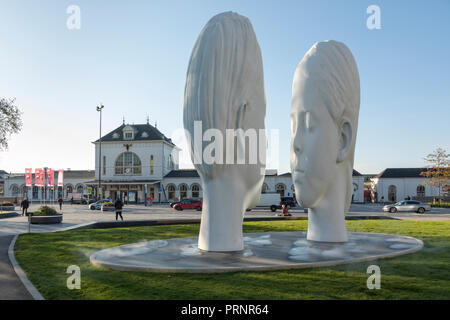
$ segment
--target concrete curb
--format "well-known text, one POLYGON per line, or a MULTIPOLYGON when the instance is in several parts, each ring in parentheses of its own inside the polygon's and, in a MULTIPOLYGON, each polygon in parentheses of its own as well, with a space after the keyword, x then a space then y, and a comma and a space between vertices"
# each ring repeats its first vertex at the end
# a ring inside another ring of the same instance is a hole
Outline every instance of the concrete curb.
POLYGON ((23 270, 20 266, 15 258, 14 253, 14 247, 17 239, 19 235, 15 235, 10 244, 10 245, 8 249, 8 253, 9 259, 14 270, 17 275, 22 282, 25 287, 31 295, 32 296, 34 300, 45 300, 45 299, 40 293, 37 289, 30 281, 23 270))
MULTIPOLYGON (((113 220, 109 221, 96 221, 72 226, 49 232, 60 232, 72 230, 89 229, 97 229, 120 228, 129 227, 150 226, 167 225, 190 224, 199 224, 202 220, 199 218, 186 218, 182 219, 170 219, 148 220, 133 220, 117 221, 113 220)), ((244 218, 243 222, 268 221, 282 221, 303 220, 307 220, 307 216, 290 216, 288 217, 248 217, 244 218)), ((357 215, 353 216, 347 216, 345 220, 378 220, 382 219, 391 220, 398 220, 394 218, 383 216, 372 216, 357 215)))
POLYGON ((6 213, 0 213, 0 219, 3 219, 13 217, 19 216, 19 214, 17 212, 13 211, 6 213))

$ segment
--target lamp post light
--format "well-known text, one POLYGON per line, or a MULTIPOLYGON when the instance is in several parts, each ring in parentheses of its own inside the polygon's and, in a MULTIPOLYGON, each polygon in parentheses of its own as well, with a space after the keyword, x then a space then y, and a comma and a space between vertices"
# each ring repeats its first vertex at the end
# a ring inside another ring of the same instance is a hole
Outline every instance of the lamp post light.
POLYGON ((99 149, 99 164, 98 168, 99 172, 99 177, 97 195, 97 200, 100 200, 101 181, 101 143, 102 135, 101 131, 102 125, 102 110, 104 107, 103 103, 102 105, 101 103, 99 107, 98 105, 96 109, 100 114, 100 130, 99 149))

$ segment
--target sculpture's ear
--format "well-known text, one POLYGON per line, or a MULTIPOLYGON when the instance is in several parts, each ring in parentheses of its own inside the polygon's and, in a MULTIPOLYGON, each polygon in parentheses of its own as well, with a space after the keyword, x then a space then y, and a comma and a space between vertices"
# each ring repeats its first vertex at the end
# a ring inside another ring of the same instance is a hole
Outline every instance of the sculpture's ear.
POLYGON ((352 125, 349 119, 345 117, 344 116, 340 123, 339 128, 339 133, 340 137, 339 142, 339 148, 337 160, 337 164, 345 160, 346 159, 351 148, 352 143, 353 139, 353 130, 352 125))

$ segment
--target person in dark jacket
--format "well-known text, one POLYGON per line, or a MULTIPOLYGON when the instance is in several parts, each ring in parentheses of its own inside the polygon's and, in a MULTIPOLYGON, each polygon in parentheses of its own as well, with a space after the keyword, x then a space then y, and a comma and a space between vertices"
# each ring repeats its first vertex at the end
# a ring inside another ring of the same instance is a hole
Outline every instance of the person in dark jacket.
POLYGON ((63 198, 62 200, 61 196, 58 200, 59 205, 60 207, 60 211, 62 211, 63 198))
POLYGON ((22 215, 23 217, 26 213, 27 215, 27 210, 29 207, 29 202, 27 198, 24 198, 22 202, 21 201, 22 215))
POLYGON ((118 220, 118 216, 120 216, 120 217, 123 222, 122 212, 123 204, 122 202, 118 197, 115 202, 116 217, 116 221, 118 220))

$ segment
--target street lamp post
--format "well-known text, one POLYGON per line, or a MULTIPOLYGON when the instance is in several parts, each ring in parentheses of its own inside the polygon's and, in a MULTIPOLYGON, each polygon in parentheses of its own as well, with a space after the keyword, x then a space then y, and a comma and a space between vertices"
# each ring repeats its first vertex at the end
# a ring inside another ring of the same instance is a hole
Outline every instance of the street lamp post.
POLYGON ((100 130, 99 149, 99 164, 98 168, 99 172, 99 177, 97 195, 97 200, 100 200, 101 179, 101 143, 102 135, 101 131, 102 125, 102 110, 104 107, 101 103, 99 107, 98 105, 96 109, 100 114, 100 130))

